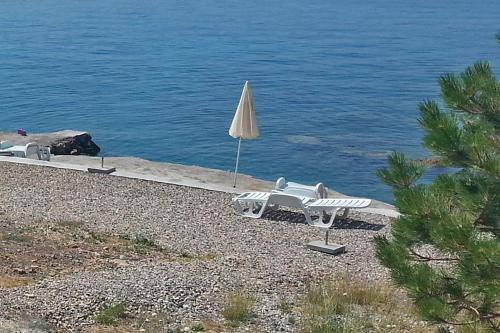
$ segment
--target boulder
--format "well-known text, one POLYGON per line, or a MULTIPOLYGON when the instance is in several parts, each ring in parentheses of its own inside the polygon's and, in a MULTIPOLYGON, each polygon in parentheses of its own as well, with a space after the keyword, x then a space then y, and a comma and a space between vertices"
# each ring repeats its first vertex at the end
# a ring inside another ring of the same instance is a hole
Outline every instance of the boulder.
POLYGON ((96 156, 100 152, 100 148, 92 141, 92 137, 87 133, 82 133, 76 135, 57 139, 50 143, 50 149, 52 154, 57 155, 83 155, 96 156))

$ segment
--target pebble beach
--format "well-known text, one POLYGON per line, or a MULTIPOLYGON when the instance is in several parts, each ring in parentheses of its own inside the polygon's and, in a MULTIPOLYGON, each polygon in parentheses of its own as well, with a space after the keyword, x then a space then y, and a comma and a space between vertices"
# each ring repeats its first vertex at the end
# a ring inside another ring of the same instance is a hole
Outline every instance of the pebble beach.
MULTIPOLYGON (((233 194, 135 179, 118 178, 72 170, 0 162, 1 173, 0 192, 2 227, 23 226, 45 230, 55 221, 80 224, 92 231, 115 235, 141 235, 152 240, 173 257, 168 260, 134 260, 126 255, 119 257, 119 264, 110 268, 100 269, 84 264, 68 273, 45 277, 25 286, 10 288, 0 288, 0 323, 6 325, 22 316, 36 316, 61 329, 77 332, 86 332, 100 306, 118 301, 125 301, 132 313, 168 313, 172 319, 171 326, 179 327, 208 318, 213 321, 224 322, 221 312, 225 299, 232 293, 250 294, 255 300, 255 317, 246 325, 230 330, 236 332, 293 332, 293 327, 279 308, 280 301, 285 299, 292 303, 297 302, 307 285, 316 281, 347 275, 369 282, 387 281, 387 272, 377 261, 374 254, 373 236, 386 235, 390 230, 391 217, 353 211, 347 219, 337 221, 330 238, 334 243, 346 244, 346 253, 336 256, 315 252, 306 248, 307 243, 324 237, 324 232, 307 225, 299 212, 279 211, 266 214, 260 219, 245 218, 236 214, 231 205, 233 194)), ((112 260, 96 253, 100 260, 112 260)))

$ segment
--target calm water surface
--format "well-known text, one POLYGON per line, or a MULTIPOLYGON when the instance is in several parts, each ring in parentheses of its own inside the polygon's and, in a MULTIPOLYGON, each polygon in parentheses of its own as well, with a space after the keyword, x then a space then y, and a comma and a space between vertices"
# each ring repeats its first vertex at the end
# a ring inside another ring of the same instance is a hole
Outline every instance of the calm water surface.
POLYGON ((417 125, 417 104, 424 99, 439 97, 436 78, 444 72, 460 71, 477 60, 490 60, 498 74, 500 66, 500 45, 495 42, 494 34, 500 27, 500 1, 433 0, 405 1, 386 0, 232 1, 211 0, 149 1, 114 0, 64 1, 41 0, 35 1, 3 0, 0 7, 0 130, 13 130, 22 127, 31 132, 53 131, 70 128, 90 131, 106 155, 132 155, 153 160, 230 170, 234 164, 237 142, 226 134, 245 80, 251 83, 262 137, 242 143, 241 172, 271 180, 283 175, 292 180, 310 183, 321 181, 341 192, 391 201, 392 194, 374 175, 375 170, 384 165, 387 153, 392 150, 404 150, 416 157, 427 154, 420 146, 421 133, 417 125))

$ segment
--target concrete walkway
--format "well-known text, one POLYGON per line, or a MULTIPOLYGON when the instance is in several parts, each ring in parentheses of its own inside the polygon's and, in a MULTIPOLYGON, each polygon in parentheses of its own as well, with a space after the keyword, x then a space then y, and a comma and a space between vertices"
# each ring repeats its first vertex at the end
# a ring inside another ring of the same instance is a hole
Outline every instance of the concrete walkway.
MULTIPOLYGON (((238 194, 248 191, 270 191, 275 187, 273 182, 261 180, 245 175, 239 175, 238 180, 238 188, 232 186, 233 177, 232 173, 223 171, 193 166, 188 166, 166 163, 159 163, 131 157, 105 157, 105 168, 115 167, 117 169, 110 176, 130 178, 198 188, 215 191, 238 194)), ((42 161, 32 159, 0 156, 0 161, 6 162, 73 170, 87 172, 87 168, 99 168, 101 164, 101 157, 77 156, 54 156, 51 161, 42 161)), ((371 208, 359 209, 361 211, 393 217, 400 216, 393 206, 373 199, 371 208)), ((348 197, 340 193, 329 190, 329 197, 348 197)))

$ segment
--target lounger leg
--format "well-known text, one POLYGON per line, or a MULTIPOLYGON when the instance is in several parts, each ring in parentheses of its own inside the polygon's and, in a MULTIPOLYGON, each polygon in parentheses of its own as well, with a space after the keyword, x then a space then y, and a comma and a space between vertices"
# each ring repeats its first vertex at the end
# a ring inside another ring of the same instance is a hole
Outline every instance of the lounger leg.
POLYGON ((333 210, 332 209, 330 218, 327 225, 326 223, 325 226, 326 227, 329 229, 332 228, 334 222, 337 216, 338 208, 337 208, 333 210))
POLYGON ((332 211, 331 214, 329 221, 329 227, 330 229, 333 224, 337 216, 337 214, 338 210, 334 210, 336 211, 332 211))
POLYGON ((324 211, 320 211, 319 214, 318 218, 318 222, 321 224, 323 224, 325 212, 324 211))
POLYGON ((263 203, 258 212, 256 213, 253 212, 255 205, 255 203, 251 203, 249 206, 248 211, 245 211, 241 204, 238 200, 234 200, 236 201, 233 201, 233 205, 238 212, 242 215, 247 217, 256 218, 260 218, 265 210, 267 206, 267 202, 263 203))
MULTIPOLYGON (((238 213, 245 216, 253 216, 256 205, 256 203, 251 203, 243 205, 241 204, 239 200, 234 200, 233 202, 233 206, 238 213)), ((261 208, 260 206, 259 211, 261 208)))
POLYGON ((279 205, 277 204, 270 204, 272 205, 268 205, 268 208, 272 210, 277 210, 279 209, 279 205))
POLYGON ((244 210, 242 206, 241 205, 238 200, 234 200, 233 202, 233 206, 237 212, 241 214, 242 215, 244 215, 244 210))
POLYGON ((314 225, 315 224, 311 217, 310 212, 307 208, 304 208, 303 211, 307 224, 312 225, 314 225))
MULTIPOLYGON (((309 219, 310 219, 312 223, 308 223, 314 226, 325 228, 329 228, 330 226, 330 222, 326 223, 325 223, 324 219, 325 220, 326 211, 321 210, 319 211, 318 212, 318 218, 314 220, 310 217, 310 211, 308 210, 309 215, 309 219)), ((307 219, 307 214, 306 216, 306 221, 307 219)))
POLYGON ((342 215, 341 216, 342 219, 345 219, 347 216, 349 212, 349 208, 344 208, 344 211, 342 215))
POLYGON ((331 228, 336 217, 336 214, 338 210, 338 208, 336 208, 331 211, 331 216, 328 222, 326 223, 325 224, 324 219, 325 211, 322 211, 324 210, 319 211, 319 218, 313 221, 310 215, 310 210, 306 208, 304 210, 304 214, 306 218, 307 223, 313 226, 315 226, 325 228, 331 228))

